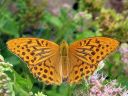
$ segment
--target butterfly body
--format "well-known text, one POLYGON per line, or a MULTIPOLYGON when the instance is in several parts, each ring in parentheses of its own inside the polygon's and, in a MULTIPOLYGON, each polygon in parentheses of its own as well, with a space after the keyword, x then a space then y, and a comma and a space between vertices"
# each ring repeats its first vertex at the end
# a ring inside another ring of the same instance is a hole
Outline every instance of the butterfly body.
POLYGON ((68 82, 70 84, 79 83, 79 81, 83 78, 87 78, 92 74, 93 74, 97 67, 100 61, 104 59, 107 55, 113 51, 119 46, 119 42, 116 40, 110 38, 104 37, 91 37, 93 38, 89 38, 82 40, 77 41, 69 45, 68 45, 66 41, 61 41, 63 42, 59 45, 58 45, 55 43, 44 39, 34 38, 19 38, 11 40, 8 41, 7 44, 8 49, 12 52, 18 56, 24 61, 26 62, 29 69, 32 74, 43 82, 47 84, 54 84, 59 85, 64 81, 68 82))
POLYGON ((62 41, 60 45, 60 51, 61 61, 60 59, 61 63, 60 63, 62 66, 62 76, 63 80, 66 80, 68 78, 69 72, 68 74, 69 70, 69 52, 68 54, 69 48, 68 43, 66 41, 62 41))

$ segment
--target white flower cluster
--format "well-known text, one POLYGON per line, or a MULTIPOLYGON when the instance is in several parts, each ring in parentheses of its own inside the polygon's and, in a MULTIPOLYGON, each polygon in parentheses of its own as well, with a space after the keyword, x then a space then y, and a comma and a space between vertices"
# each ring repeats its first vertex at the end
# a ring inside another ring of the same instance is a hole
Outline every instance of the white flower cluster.
POLYGON ((41 92, 39 92, 34 95, 36 96, 48 96, 46 95, 45 95, 41 92))
POLYGON ((10 82, 11 80, 5 72, 7 71, 11 71, 9 72, 13 71, 11 69, 12 65, 8 63, 4 62, 4 58, 0 55, 0 96, 10 96, 11 92, 10 86, 10 82))

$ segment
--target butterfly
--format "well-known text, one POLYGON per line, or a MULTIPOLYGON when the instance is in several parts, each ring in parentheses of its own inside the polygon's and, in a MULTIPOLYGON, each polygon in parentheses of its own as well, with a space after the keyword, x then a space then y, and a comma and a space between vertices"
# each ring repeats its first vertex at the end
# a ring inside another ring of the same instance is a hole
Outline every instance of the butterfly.
POLYGON ((18 56, 24 61, 26 62, 28 67, 33 75, 46 84, 54 84, 59 85, 64 81, 70 84, 79 83, 84 77, 85 79, 87 78, 94 73, 95 69, 96 70, 99 63, 102 60, 109 54, 113 51, 119 46, 119 42, 117 40, 105 37, 92 37, 86 39, 77 41, 69 45, 68 44, 66 41, 61 41, 63 42, 59 45, 58 45, 55 43, 54 42, 43 39, 35 38, 19 38, 10 40, 7 42, 7 46, 9 50, 18 56))

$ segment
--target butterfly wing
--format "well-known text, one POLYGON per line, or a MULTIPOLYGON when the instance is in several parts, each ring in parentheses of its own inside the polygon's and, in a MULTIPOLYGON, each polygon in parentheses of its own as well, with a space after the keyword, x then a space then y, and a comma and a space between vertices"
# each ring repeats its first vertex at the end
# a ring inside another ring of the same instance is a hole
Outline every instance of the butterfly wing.
POLYGON ((70 63, 69 67, 70 67, 68 82, 72 84, 72 83, 76 83, 81 80, 84 75, 85 78, 89 78, 87 77, 89 76, 95 71, 97 67, 99 62, 105 58, 106 56, 107 55, 113 51, 118 47, 119 43, 118 41, 110 38, 102 37, 91 37, 93 38, 89 38, 84 40, 77 41, 70 45, 69 48, 69 57, 70 63))
POLYGON ((61 69, 59 65, 60 56, 59 53, 59 46, 53 42, 42 39, 36 38, 17 38, 19 39, 14 39, 7 42, 7 45, 8 49, 18 56, 24 61, 26 62, 30 70, 34 76, 35 76, 42 81, 47 84, 60 84, 62 82, 61 78, 60 69, 61 69))

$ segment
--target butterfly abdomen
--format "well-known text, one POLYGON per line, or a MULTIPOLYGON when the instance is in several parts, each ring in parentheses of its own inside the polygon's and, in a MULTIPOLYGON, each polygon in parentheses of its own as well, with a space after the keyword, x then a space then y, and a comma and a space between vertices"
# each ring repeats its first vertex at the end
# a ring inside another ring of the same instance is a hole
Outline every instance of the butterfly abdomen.
POLYGON ((68 56, 62 56, 61 58, 62 70, 62 79, 66 79, 68 76, 69 68, 68 64, 69 66, 69 62, 67 61, 69 61, 67 57, 68 56))
POLYGON ((69 68, 69 63, 68 52, 69 48, 68 50, 68 45, 66 41, 62 41, 62 42, 60 46, 60 54, 61 58, 60 62, 61 60, 62 70, 62 78, 63 80, 67 80, 68 76, 69 68))

